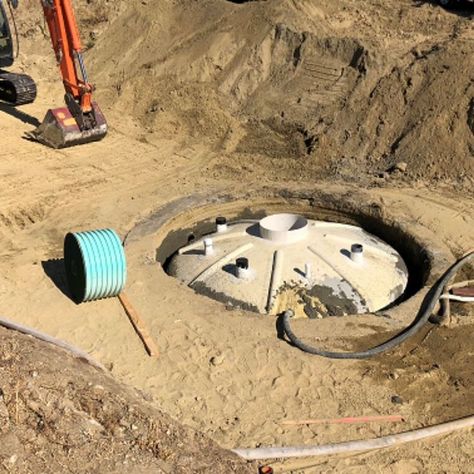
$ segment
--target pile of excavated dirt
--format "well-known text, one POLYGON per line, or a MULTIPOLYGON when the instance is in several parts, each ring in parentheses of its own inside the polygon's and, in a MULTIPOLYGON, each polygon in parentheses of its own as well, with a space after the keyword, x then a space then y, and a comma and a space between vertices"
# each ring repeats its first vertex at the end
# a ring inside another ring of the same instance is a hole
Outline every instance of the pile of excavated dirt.
MULTIPOLYGON (((126 2, 117 2, 106 0, 74 0, 73 3, 82 41, 85 49, 91 48, 96 40, 112 20, 125 7, 126 2)), ((42 36, 45 44, 50 44, 48 29, 43 14, 41 3, 36 0, 20 0, 18 9, 14 13, 17 29, 20 39, 20 51, 30 54, 35 52, 38 53, 38 43, 42 36)), ((49 55, 49 51, 42 50, 43 55, 49 55)))
POLYGON ((25 336, 0 329, 0 471, 22 473, 54 472, 99 473, 195 473, 253 473, 255 468, 222 449, 206 437, 182 426, 150 405, 141 394, 115 382, 110 376, 80 359, 76 359, 63 351, 25 336))
MULTIPOLYGON (((381 173, 402 162, 402 173, 411 178, 470 180, 474 170, 474 89, 471 72, 474 67, 474 37, 471 11, 447 11, 428 2, 401 1, 367 2, 348 0, 322 2, 282 0, 247 2, 231 2, 223 0, 183 1, 150 0, 146 2, 127 2, 96 43, 89 56, 103 102, 118 110, 126 110, 139 120, 144 130, 144 140, 154 135, 178 138, 182 135, 211 140, 218 150, 235 153, 241 165, 250 156, 259 155, 264 162, 277 158, 296 175, 301 167, 309 175, 327 175, 358 179, 359 175, 381 173)), ((231 154, 227 162, 232 168, 237 158, 231 154)), ((102 2, 90 2, 105 7, 102 2)))
MULTIPOLYGON (((471 72, 474 67, 474 35, 472 27, 472 6, 459 11, 447 11, 429 2, 407 0, 372 3, 349 0, 313 2, 308 0, 264 0, 251 2, 168 0, 129 1, 77 0, 77 14, 101 105, 134 118, 141 124, 140 139, 152 142, 165 137, 176 140, 192 137, 202 142, 208 141, 228 156, 218 164, 217 172, 227 175, 246 167, 283 168, 286 176, 298 177, 303 167, 305 175, 338 177, 349 179, 378 175, 400 168, 404 177, 410 179, 454 180, 471 185, 474 168, 474 89, 471 72), (260 161, 253 165, 256 155, 260 161)), ((26 17, 20 12, 20 31, 25 40, 24 51, 31 57, 45 31, 40 10, 32 7, 36 0, 26 0, 21 8, 33 11, 26 17)), ((51 77, 51 57, 37 70, 51 77)))

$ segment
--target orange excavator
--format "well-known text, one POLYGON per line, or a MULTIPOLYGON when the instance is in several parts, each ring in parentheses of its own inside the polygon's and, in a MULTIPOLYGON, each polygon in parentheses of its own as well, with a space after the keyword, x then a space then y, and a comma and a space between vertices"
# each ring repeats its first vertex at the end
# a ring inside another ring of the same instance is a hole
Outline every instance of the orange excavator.
MULTIPOLYGON (((60 70, 65 90, 65 107, 50 109, 39 127, 28 134, 29 138, 55 148, 62 148, 100 140, 107 134, 107 123, 99 107, 93 100, 93 86, 89 81, 83 57, 81 41, 71 0, 40 0, 49 31, 53 47, 60 70)), ((4 68, 10 67, 14 60, 14 52, 12 34, 5 7, 4 0, 0 0, 0 101, 16 106, 33 102, 36 97, 36 85, 30 76, 5 71, 4 68)), ((10 10, 11 18, 13 18, 13 10, 18 7, 18 0, 5 0, 10 10)))

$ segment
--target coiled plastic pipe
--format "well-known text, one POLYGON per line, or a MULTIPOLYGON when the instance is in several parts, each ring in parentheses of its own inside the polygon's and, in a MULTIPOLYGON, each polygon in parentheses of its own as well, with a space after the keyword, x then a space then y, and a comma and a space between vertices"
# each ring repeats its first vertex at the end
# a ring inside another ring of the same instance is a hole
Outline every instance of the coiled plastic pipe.
POLYGON ((294 346, 308 353, 334 359, 362 359, 369 358, 388 350, 392 349, 417 333, 426 323, 429 319, 446 286, 459 270, 462 267, 469 261, 474 258, 474 249, 466 254, 451 266, 429 291, 424 300, 419 311, 419 315, 413 324, 396 336, 385 342, 368 350, 355 352, 337 352, 324 350, 310 345, 302 341, 291 329, 290 320, 294 313, 290 310, 285 311, 283 315, 283 329, 288 338, 294 346))

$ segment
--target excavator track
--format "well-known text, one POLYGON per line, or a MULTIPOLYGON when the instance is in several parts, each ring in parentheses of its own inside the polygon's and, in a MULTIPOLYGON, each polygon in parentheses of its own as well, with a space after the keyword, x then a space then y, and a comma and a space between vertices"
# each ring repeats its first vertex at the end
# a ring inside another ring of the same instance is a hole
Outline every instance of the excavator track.
POLYGON ((30 76, 23 74, 10 73, 0 70, 0 101, 16 106, 32 103, 35 100, 37 92, 36 84, 30 76))

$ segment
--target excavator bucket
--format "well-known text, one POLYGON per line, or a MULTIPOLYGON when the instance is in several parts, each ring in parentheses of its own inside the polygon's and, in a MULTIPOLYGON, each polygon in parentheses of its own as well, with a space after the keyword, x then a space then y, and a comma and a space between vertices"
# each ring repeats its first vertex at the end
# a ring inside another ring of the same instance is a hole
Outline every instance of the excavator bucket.
POLYGON ((68 147, 101 140, 107 133, 108 127, 105 119, 97 104, 93 102, 92 106, 94 119, 91 124, 81 129, 76 120, 67 107, 52 109, 48 111, 42 123, 34 130, 26 135, 27 137, 34 140, 56 149, 68 147))

